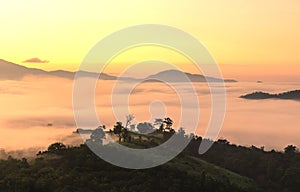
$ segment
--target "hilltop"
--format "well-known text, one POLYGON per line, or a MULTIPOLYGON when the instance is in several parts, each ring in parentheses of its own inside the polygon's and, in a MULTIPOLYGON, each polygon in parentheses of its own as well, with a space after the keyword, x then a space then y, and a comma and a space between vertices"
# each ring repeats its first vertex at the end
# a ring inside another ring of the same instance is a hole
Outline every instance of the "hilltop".
POLYGON ((146 80, 151 81, 155 81, 155 79, 157 79, 161 81, 170 82, 189 82, 187 81, 196 82, 205 82, 209 81, 210 82, 226 82, 233 83, 238 81, 231 79, 220 79, 212 77, 205 76, 198 74, 193 74, 185 72, 182 72, 178 70, 166 70, 153 75, 148 76, 146 79, 146 80))
MULTIPOLYGON (((273 151, 265 151, 263 147, 259 148, 253 146, 249 147, 237 146, 224 139, 220 139, 216 141, 210 150, 202 156, 198 155, 198 148, 201 142, 209 141, 197 136, 193 136, 192 140, 185 150, 172 160, 165 164, 154 168, 142 170, 132 170, 117 167, 106 162, 90 151, 86 144, 76 147, 68 147, 60 143, 51 144, 46 151, 39 152, 36 159, 29 162, 25 159, 18 160, 10 157, 6 160, 0 160, 0 191, 20 191, 24 192, 47 191, 69 191, 82 192, 88 191, 92 192, 97 191, 113 192, 115 191, 128 192, 147 191, 151 192, 155 191, 160 192, 168 191, 177 192, 188 191, 229 192, 233 191, 249 192, 262 191, 273 192, 290 191, 288 192, 298 191, 300 184, 299 178, 300 176, 300 155, 296 147, 291 145, 286 147, 284 153, 273 151)), ((134 148, 146 148, 153 147, 164 142, 174 134, 179 134, 178 132, 168 132, 157 130, 155 132, 145 135, 129 131, 125 134, 122 134, 122 138, 119 143, 134 148)), ((97 128, 91 135, 91 140, 86 142, 97 142, 100 135, 104 132, 97 128)), ((111 130, 106 132, 106 134, 116 135, 116 142, 119 134, 111 130)), ((102 145, 107 150, 113 150, 114 145, 102 145)))
POLYGON ((245 94, 247 95, 240 96, 240 98, 256 100, 265 99, 276 99, 293 100, 300 100, 300 90, 292 90, 294 91, 290 91, 277 94, 273 94, 262 92, 256 92, 249 94, 245 94))
POLYGON ((111 192, 117 191, 126 192, 155 191, 159 192, 172 191, 176 192, 187 191, 191 192, 206 191, 212 192, 223 191, 250 192, 258 191, 258 188, 252 179, 247 178, 194 157, 187 155, 181 155, 166 164, 151 169, 141 170, 132 170, 120 168, 112 165, 104 161, 91 152, 85 144, 78 147, 72 147, 68 148, 61 145, 61 148, 50 148, 32 162, 28 162, 24 159, 18 160, 10 158, 5 161, 0 161, 1 174, 0 175, 0 191, 7 191, 37 192, 46 191, 94 192, 98 191, 111 192))

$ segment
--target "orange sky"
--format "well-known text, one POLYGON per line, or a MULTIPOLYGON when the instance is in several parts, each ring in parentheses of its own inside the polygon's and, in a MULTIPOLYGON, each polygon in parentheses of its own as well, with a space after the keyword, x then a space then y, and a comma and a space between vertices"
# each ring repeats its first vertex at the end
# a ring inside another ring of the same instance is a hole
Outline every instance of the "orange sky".
MULTIPOLYGON (((279 0, 255 0, 249 1, 233 0, 221 1, 217 0, 205 1, 192 0, 188 1, 181 1, 167 0, 163 1, 155 0, 146 2, 142 1, 118 1, 114 0, 104 2, 96 0, 84 1, 59 0, 45 1, 27 0, 29 1, 14 0, 1 2, 0 20, 1 32, 0 40, 1 44, 1 58, 10 61, 32 67, 42 68, 48 70, 60 69, 71 70, 76 70, 85 55, 93 45, 107 35, 122 28, 134 25, 152 23, 170 25, 181 29, 193 35, 206 46, 219 64, 225 77, 246 80, 281 80, 298 81, 300 74, 300 1, 296 0, 285 1, 279 0), (50 62, 48 63, 22 63, 22 61, 36 57, 50 62)), ((177 55, 173 55, 165 52, 159 54, 153 48, 146 51, 137 51, 119 59, 110 72, 118 72, 119 65, 136 61, 137 57, 142 59, 155 58, 182 64, 186 61, 177 55)), ((186 71, 193 71, 193 68, 186 67, 186 71)))

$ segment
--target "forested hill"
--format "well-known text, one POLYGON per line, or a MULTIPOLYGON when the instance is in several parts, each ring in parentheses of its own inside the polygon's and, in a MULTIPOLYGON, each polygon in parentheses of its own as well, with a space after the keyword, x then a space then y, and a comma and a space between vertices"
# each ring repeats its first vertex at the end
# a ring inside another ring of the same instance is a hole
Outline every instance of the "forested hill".
POLYGON ((277 94, 273 94, 262 92, 255 92, 253 93, 240 96, 240 98, 256 100, 265 99, 278 99, 295 100, 300 100, 300 90, 292 90, 294 91, 290 91, 277 94))
POLYGON ((11 158, 0 161, 0 191, 11 192, 59 192, 141 192, 163 192, 168 191, 173 192, 192 191, 238 191, 259 191, 253 180, 213 165, 202 160, 188 155, 180 155, 168 163, 151 169, 141 170, 132 170, 120 168, 112 165, 102 160, 91 152, 86 145, 78 147, 65 148, 62 144, 58 144, 63 147, 49 147, 49 150, 38 155, 40 156, 32 162, 27 162, 26 159, 18 160, 11 158))
MULTIPOLYGON (((17 160, 10 157, 6 160, 0 160, 0 191, 11 192, 16 192, 20 191, 25 192, 59 192, 112 192, 116 191, 121 192, 154 192, 167 191, 174 192, 195 191, 220 192, 233 191, 237 192, 264 191, 276 192, 289 191, 287 192, 299 191, 300 183, 300 156, 295 146, 291 145, 285 148, 285 153, 271 151, 267 152, 262 148, 237 146, 229 143, 227 140, 220 140, 214 143, 213 147, 204 155, 200 156, 197 151, 202 138, 200 137, 194 137, 186 149, 173 160, 165 164, 152 169, 140 170, 132 170, 120 168, 112 165, 102 160, 91 152, 85 144, 78 147, 67 147, 60 143, 51 144, 47 151, 40 152, 35 160, 29 162, 25 159, 17 160)), ((149 139, 152 141, 145 140, 141 137, 135 141, 134 136, 131 141, 121 141, 121 144, 139 147, 151 147, 155 144, 153 135, 149 139)))

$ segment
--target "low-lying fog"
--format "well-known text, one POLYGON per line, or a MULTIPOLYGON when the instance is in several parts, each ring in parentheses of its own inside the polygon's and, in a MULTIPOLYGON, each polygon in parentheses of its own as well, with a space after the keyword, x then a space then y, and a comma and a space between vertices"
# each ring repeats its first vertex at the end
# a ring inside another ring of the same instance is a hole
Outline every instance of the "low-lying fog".
MULTIPOLYGON (((0 102, 1 106, 0 113, 0 156, 6 156, 8 151, 17 156, 32 154, 47 147, 51 143, 58 141, 63 142, 67 145, 77 145, 83 142, 78 134, 73 133, 77 128, 74 120, 72 108, 72 97, 73 81, 60 78, 32 77, 26 77, 21 81, 0 81, 0 102)), ((300 89, 300 83, 273 83, 239 82, 226 84, 227 92, 227 111, 224 124, 218 138, 226 138, 232 143, 249 146, 254 145, 258 147, 264 146, 268 149, 282 150, 288 144, 300 145, 300 120, 299 116, 300 108, 300 102, 288 100, 242 100, 238 96, 255 91, 266 91, 274 93, 297 89, 300 89)), ((139 85, 133 90, 129 99, 131 113, 135 114, 137 122, 152 120, 159 117, 170 116, 177 126, 181 111, 179 99, 173 89, 161 83, 145 83, 139 85), (159 101, 164 102, 163 106, 159 101)), ((111 106, 111 92, 115 81, 99 81, 96 93, 96 103, 99 119, 109 130, 116 121, 111 106)), ((199 98, 201 114, 197 134, 203 134, 207 126, 210 115, 210 93, 206 83, 195 83, 199 98)), ((116 101, 115 111, 123 112, 125 105, 116 101)), ((122 88, 117 90, 115 94, 123 94, 127 83, 122 83, 122 88)), ((125 112, 124 117, 117 120, 125 122, 125 112)), ((184 93, 187 98, 189 93, 184 93)), ((183 82, 181 86, 185 86, 183 82)))

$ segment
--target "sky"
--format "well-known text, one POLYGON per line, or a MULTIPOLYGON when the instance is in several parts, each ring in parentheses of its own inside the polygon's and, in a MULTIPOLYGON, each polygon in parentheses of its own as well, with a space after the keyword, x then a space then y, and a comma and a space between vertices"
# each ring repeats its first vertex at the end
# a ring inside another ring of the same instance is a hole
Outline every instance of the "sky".
MULTIPOLYGON (((61 69, 75 71, 89 50, 100 40, 113 32, 130 26, 142 24, 161 24, 176 27, 192 35, 205 45, 217 62, 226 78, 237 78, 241 80, 280 80, 295 81, 300 80, 300 25, 300 1, 296 0, 283 1, 279 0, 220 0, 200 1, 196 0, 184 1, 167 0, 137 1, 107 1, 89 0, 85 1, 79 0, 75 1, 67 0, 62 1, 56 0, 30 0, 26 1, 18 0, 5 1, 0 0, 1 58, 9 61, 27 66, 49 70, 61 69), (34 58, 33 62, 23 62, 34 58)), ((146 50, 131 50, 132 52, 118 59, 112 64, 110 73, 120 73, 119 66, 135 62, 137 57, 158 59, 183 65, 187 61, 178 54, 168 54, 169 50, 162 51, 157 48, 153 47, 146 50)), ((193 68, 186 67, 186 71, 193 72, 193 68)))
MULTIPOLYGON (((240 100, 238 96, 257 90, 261 90, 276 93, 291 90, 299 87, 300 77, 300 0, 283 1, 279 0, 212 0, 206 1, 196 0, 178 1, 174 0, 128 1, 70 0, 9 0, 0 0, 0 58, 9 61, 25 66, 47 70, 63 70, 76 71, 89 50, 100 40, 114 32, 130 26, 145 24, 161 24, 175 27, 189 33, 200 41, 208 50, 219 65, 224 77, 240 81, 234 86, 229 85, 227 89, 228 97, 228 112, 225 120, 225 124, 220 136, 227 138, 233 142, 246 145, 250 144, 263 145, 269 148, 281 149, 288 143, 299 145, 298 130, 299 120, 298 116, 299 102, 291 101, 267 101, 262 103, 240 100), (256 84, 259 79, 264 84, 256 84), (286 80, 290 83, 280 83, 286 80), (242 81, 252 81, 246 83, 242 81), (274 143, 274 139, 279 142, 274 143)), ((72 110, 72 81, 63 79, 39 79, 28 77, 20 82, 10 81, 0 81, 0 95, 2 107, 0 126, 0 147, 11 149, 31 146, 33 140, 40 146, 47 145, 51 142, 59 140, 64 141, 75 128, 72 110), (47 130, 55 130, 50 136, 47 130), (54 125, 49 127, 49 123, 54 125)), ((157 60, 175 65, 185 71, 193 73, 199 73, 187 58, 173 50, 155 46, 145 46, 133 48, 121 53, 110 62, 105 72, 116 75, 121 73, 133 64, 149 60, 157 60)), ((148 115, 148 101, 146 96, 138 96, 146 101, 140 101, 133 97, 133 114, 145 114, 145 119, 139 119, 146 122, 148 115)), ((148 74, 159 69, 160 65, 152 61, 133 68, 142 76, 144 72, 148 74)), ((151 88, 149 92, 153 92, 162 98, 167 94, 171 95, 165 88, 158 89, 157 84, 145 88, 151 88)), ((99 99, 99 106, 103 105, 105 100, 110 100, 110 92, 108 91, 103 100, 99 99)), ((104 116, 105 124, 112 126, 114 119, 104 116)), ((209 117, 207 101, 201 117, 209 117)), ((104 112, 99 109, 102 115, 112 115, 112 111, 104 112)), ((198 92, 201 96, 207 92, 201 87, 198 92)), ((176 112, 173 102, 169 111, 176 112)), ((169 114, 176 119, 177 114, 169 114)), ((205 101, 205 96, 199 99, 205 101)))

